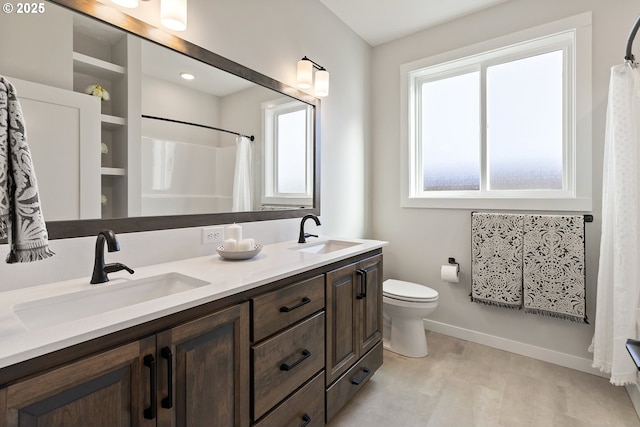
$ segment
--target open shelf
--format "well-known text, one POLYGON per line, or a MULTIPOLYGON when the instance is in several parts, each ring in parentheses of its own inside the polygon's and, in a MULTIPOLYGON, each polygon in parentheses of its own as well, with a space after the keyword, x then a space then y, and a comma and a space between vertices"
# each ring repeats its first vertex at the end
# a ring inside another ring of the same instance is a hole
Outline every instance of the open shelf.
POLYGON ((126 172, 124 168, 123 168, 102 167, 101 168, 101 175, 120 176, 125 176, 126 172))
POLYGON ((126 71, 124 67, 77 52, 73 52, 73 59, 74 71, 109 80, 124 76, 126 71))
POLYGON ((112 129, 127 125, 126 124, 126 120, 124 118, 106 114, 101 114, 101 121, 105 127, 112 129))

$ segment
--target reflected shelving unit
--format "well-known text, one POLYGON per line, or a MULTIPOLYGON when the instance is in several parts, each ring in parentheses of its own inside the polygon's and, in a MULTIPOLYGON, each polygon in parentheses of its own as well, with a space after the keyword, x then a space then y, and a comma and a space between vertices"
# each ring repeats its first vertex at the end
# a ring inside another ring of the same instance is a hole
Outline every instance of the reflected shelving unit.
POLYGON ((111 99, 101 101, 101 145, 106 148, 101 150, 101 197, 102 201, 101 218, 127 217, 135 214, 137 207, 135 202, 131 203, 137 193, 136 181, 128 171, 140 160, 135 150, 140 138, 139 125, 134 117, 140 117, 140 106, 134 94, 140 91, 140 42, 132 37, 113 30, 107 26, 83 25, 83 19, 74 20, 73 49, 73 91, 84 93, 88 86, 98 84, 105 88, 111 99))

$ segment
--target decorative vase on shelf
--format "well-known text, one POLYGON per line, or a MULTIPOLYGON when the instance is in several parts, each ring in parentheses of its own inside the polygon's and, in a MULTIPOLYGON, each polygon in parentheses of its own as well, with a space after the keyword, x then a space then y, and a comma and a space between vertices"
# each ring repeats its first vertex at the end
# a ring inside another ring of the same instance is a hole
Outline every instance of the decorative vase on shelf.
POLYGON ((99 97, 102 101, 106 101, 110 100, 110 96, 108 92, 105 88, 100 85, 90 85, 85 89, 85 93, 90 95, 99 97))

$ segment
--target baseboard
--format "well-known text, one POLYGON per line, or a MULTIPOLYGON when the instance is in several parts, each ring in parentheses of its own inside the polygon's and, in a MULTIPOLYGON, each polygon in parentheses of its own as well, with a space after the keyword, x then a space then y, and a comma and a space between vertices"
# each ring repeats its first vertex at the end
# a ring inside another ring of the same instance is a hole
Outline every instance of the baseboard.
MULTIPOLYGON (((515 341, 439 322, 427 319, 424 319, 424 323, 425 329, 465 340, 518 354, 591 374, 604 377, 609 377, 599 370, 591 366, 591 360, 515 341)), ((638 390, 638 401, 640 404, 640 390, 638 390)))

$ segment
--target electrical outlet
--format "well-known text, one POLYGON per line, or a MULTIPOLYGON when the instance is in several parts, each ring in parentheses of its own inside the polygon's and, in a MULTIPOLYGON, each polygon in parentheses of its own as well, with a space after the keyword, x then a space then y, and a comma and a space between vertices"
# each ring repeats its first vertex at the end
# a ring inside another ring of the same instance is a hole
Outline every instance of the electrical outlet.
POLYGON ((220 243, 224 241, 224 232, 222 227, 203 227, 202 230, 202 244, 207 244, 220 243))

